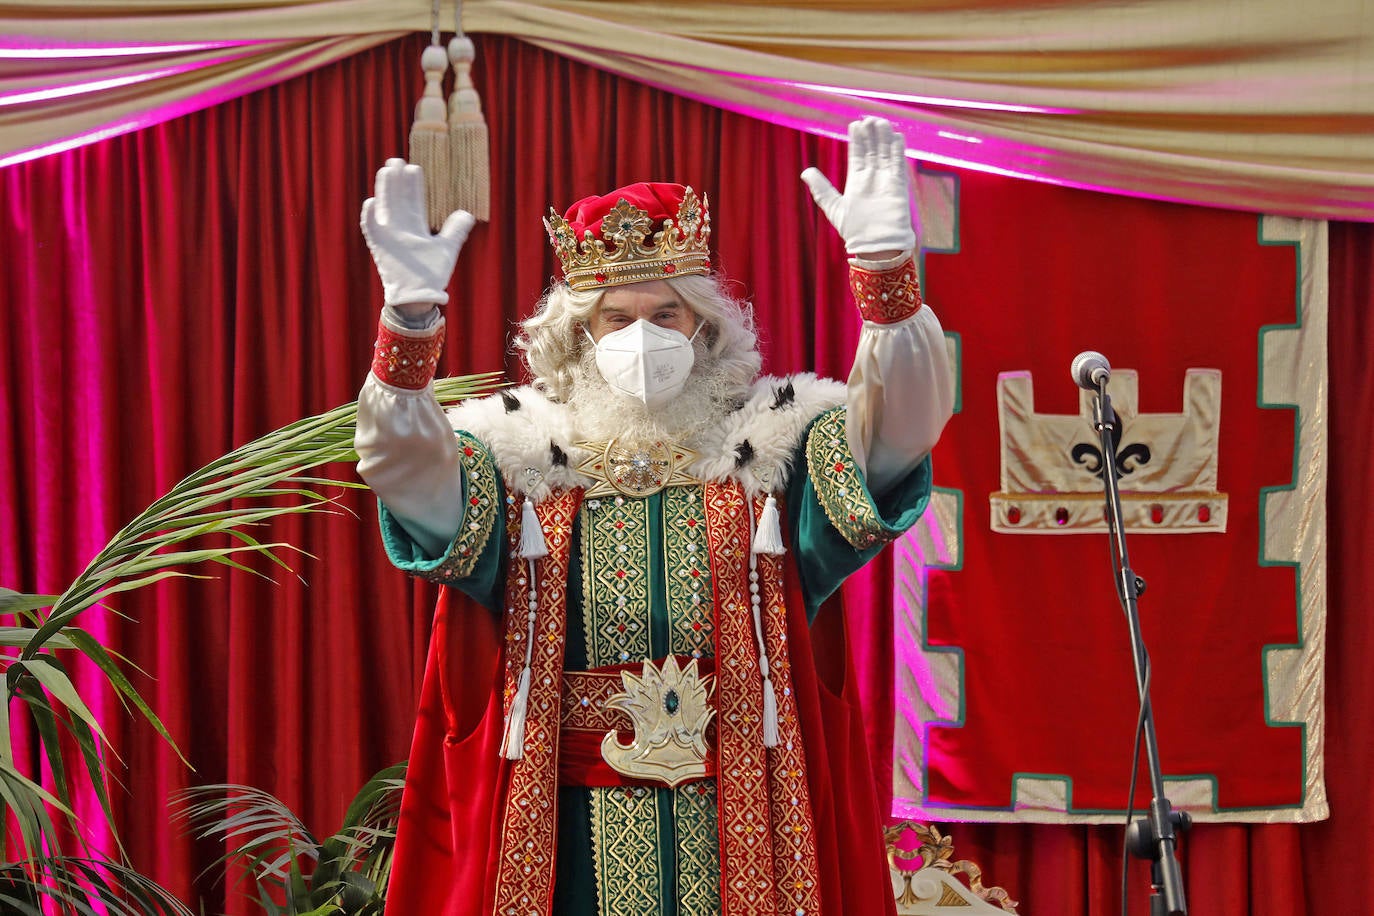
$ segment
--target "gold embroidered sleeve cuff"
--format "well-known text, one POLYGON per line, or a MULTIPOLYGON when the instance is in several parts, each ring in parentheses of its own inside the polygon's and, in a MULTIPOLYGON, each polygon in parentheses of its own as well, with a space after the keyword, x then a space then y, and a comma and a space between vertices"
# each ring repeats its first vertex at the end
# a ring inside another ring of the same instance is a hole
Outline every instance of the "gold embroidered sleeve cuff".
POLYGON ((850 281, 855 301, 864 319, 879 324, 891 324, 907 319, 920 309, 922 303, 914 258, 907 257, 898 266, 884 270, 870 270, 851 262, 850 281))
POLYGON ((411 390, 424 389, 433 378, 443 343, 443 322, 424 332, 407 332, 393 328, 384 319, 379 325, 371 369, 373 374, 381 381, 394 387, 411 390))
POLYGON ((383 505, 381 525, 384 545, 393 564, 408 573, 439 584, 456 585, 473 574, 495 529, 502 508, 496 468, 486 448, 475 437, 460 431, 457 435, 464 480, 464 514, 461 526, 443 556, 431 559, 419 557, 412 542, 389 511, 383 505))
POLYGON ((816 421, 807 440, 806 455, 808 471, 821 506, 834 529, 856 550, 863 550, 896 539, 902 531, 886 523, 870 495, 863 476, 849 448, 846 431, 846 407, 836 407, 825 413, 816 421))

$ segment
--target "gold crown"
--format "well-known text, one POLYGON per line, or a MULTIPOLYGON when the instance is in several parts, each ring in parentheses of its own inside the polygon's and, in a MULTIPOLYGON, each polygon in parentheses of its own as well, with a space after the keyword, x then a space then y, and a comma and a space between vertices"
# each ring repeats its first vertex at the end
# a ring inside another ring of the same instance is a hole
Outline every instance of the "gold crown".
POLYGON ((653 220, 648 213, 622 198, 603 216, 600 240, 588 229, 579 243, 575 227, 552 209, 544 222, 554 249, 560 260, 565 280, 572 289, 579 291, 708 272, 710 223, 706 202, 688 186, 675 218, 664 219, 662 230, 651 234, 653 220))

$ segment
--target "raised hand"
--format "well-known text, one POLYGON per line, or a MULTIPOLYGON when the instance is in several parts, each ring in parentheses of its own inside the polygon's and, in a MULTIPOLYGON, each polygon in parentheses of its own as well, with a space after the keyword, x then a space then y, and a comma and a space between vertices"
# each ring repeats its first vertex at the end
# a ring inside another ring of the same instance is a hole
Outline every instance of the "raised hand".
POLYGON ((819 207, 844 240, 848 253, 858 256, 890 256, 914 250, 916 242, 912 219, 904 138, 885 119, 870 117, 850 123, 848 170, 842 195, 816 167, 807 168, 801 175, 819 207))
POLYGON ((377 173, 374 196, 363 202, 361 227, 383 285, 386 304, 393 306, 444 304, 448 302, 447 287, 459 252, 474 224, 473 215, 461 210, 452 212, 437 235, 429 231, 426 214, 424 174, 419 166, 408 164, 403 159, 392 158, 377 173))

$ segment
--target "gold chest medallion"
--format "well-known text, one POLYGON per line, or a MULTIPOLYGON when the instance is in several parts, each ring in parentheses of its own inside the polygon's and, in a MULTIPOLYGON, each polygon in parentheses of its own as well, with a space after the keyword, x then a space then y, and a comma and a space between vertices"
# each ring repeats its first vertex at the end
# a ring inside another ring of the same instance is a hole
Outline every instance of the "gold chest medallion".
POLYGON ((577 446, 592 452, 592 456, 579 464, 576 470, 596 481, 585 493, 585 499, 618 494, 629 497, 646 497, 670 486, 698 483, 685 469, 699 456, 693 450, 664 441, 626 443, 617 438, 606 441, 578 441, 577 446))

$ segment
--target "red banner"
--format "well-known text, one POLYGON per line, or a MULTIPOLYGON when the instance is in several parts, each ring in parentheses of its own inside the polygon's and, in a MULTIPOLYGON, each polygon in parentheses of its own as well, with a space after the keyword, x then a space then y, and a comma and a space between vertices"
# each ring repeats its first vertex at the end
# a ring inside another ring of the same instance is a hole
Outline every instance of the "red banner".
MULTIPOLYGON (((925 288, 957 350, 960 405, 934 457, 938 492, 933 511, 896 549, 897 698, 894 786, 896 814, 942 820, 1116 820, 1125 809, 1139 706, 1127 624, 1116 594, 1100 477, 1107 461, 1119 470, 1130 563, 1147 584, 1140 606, 1166 794, 1197 817, 1221 820, 1313 820, 1328 813, 1321 773, 1322 636, 1325 616, 1325 224, 1095 195, 1041 184, 923 174, 925 288), (1121 423, 1114 454, 1104 455, 1092 423, 1091 397, 1069 377, 1074 354, 1090 349, 1103 352, 1115 367, 1109 389, 1121 423)), ((1147 806, 1150 795, 1143 759, 1133 805, 1147 806)))

